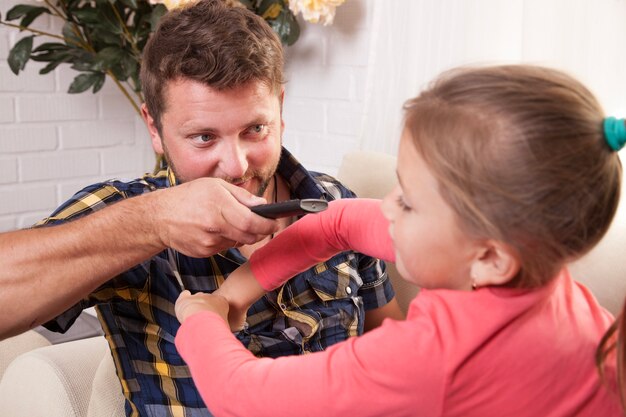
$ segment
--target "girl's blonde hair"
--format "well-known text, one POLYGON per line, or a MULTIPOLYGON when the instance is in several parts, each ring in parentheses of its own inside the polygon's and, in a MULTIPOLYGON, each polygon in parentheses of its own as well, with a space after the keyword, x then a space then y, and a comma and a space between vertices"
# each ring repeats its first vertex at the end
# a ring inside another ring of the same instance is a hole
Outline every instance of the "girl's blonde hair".
POLYGON ((443 74, 423 93, 405 104, 405 124, 418 150, 439 181, 442 195, 455 211, 468 233, 477 238, 494 238, 506 244, 516 252, 521 264, 521 272, 507 285, 525 288, 540 286, 552 279, 562 266, 588 252, 606 232, 616 211, 620 193, 621 165, 617 155, 605 142, 603 132, 603 113, 596 99, 582 84, 562 72, 542 67, 516 65, 457 69, 443 74))

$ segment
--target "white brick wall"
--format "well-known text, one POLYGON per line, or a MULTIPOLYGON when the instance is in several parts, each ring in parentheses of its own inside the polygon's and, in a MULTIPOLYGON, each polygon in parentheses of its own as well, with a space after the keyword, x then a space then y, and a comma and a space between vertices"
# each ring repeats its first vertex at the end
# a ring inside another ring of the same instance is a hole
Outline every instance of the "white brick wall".
MULTIPOLYGON (((125 98, 109 79, 99 94, 86 93, 71 95, 66 92, 77 72, 62 66, 48 75, 38 75, 41 63, 29 62, 25 71, 17 77, 9 70, 6 59, 11 46, 24 35, 12 29, 0 26, 0 231, 29 226, 47 214, 84 186, 109 178, 134 178, 153 168, 154 159, 145 127, 125 98)), ((359 144, 357 137, 363 111, 365 82, 367 71, 371 0, 349 0, 337 10, 334 24, 327 27, 301 22, 301 37, 295 45, 287 49, 287 78, 284 114, 286 126, 284 143, 308 168, 335 174, 344 152, 357 148, 359 144)), ((9 7, 29 0, 0 0, 0 11, 4 17, 9 7)), ((46 18, 37 27, 46 29, 55 24, 46 18)))
POLYGON ((9 123, 15 121, 15 110, 14 99, 10 97, 0 97, 0 123, 9 123))
POLYGON ((369 52, 372 0, 348 0, 338 8, 332 27, 303 23, 301 36, 294 47, 288 48, 286 74, 287 78, 284 117, 286 126, 284 144, 310 169, 335 175, 344 153, 358 148, 360 144, 358 137, 364 110, 365 90, 369 52))
MULTIPOLYGON (((6 60, 10 47, 24 35, 13 29, 0 26, 0 232, 29 226, 49 213, 79 189, 94 182, 116 177, 135 177, 152 169, 154 159, 144 124, 110 80, 100 94, 94 95, 90 93, 71 95, 65 92, 77 73, 67 67, 60 67, 52 73, 43 76, 38 73, 43 64, 29 62, 25 71, 16 77, 10 70, 6 60)), ((5 16, 8 9, 22 0, 0 0, 0 12, 5 16)), ((51 23, 47 18, 37 26, 45 30, 51 23)))

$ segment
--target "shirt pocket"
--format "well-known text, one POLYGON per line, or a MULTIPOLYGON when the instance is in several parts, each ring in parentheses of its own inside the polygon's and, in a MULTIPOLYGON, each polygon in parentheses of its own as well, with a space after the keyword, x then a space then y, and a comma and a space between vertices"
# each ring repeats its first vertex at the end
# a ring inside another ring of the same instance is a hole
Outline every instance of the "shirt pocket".
MULTIPOLYGON (((354 265, 353 259, 344 257, 338 259, 334 259, 317 265, 304 277, 308 288, 306 292, 310 301, 299 305, 300 311, 310 317, 317 317, 316 333, 325 335, 320 342, 327 346, 337 342, 362 333, 363 329, 364 308, 361 298, 358 294, 362 281, 354 265)), ((293 301, 296 305, 302 298, 295 297, 293 301)), ((311 335, 306 338, 311 340, 311 335)))
POLYGON ((307 275, 306 278, 310 286, 320 299, 324 301, 330 301, 357 297, 360 289, 363 285, 363 281, 358 271, 356 258, 353 253, 339 255, 315 266, 312 270, 314 274, 307 275))

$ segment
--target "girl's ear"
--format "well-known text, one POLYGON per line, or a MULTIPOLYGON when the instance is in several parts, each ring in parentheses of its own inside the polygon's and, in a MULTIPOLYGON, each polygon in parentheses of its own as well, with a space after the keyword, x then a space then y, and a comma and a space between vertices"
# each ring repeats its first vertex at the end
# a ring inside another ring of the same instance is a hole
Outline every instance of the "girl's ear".
POLYGON ((148 111, 146 104, 145 103, 141 105, 141 115, 146 125, 151 138, 153 149, 157 154, 161 155, 164 153, 162 141, 160 135, 156 126, 154 120, 148 111))
POLYGON ((519 271, 521 266, 519 259, 516 253, 513 249, 501 242, 494 240, 488 240, 481 245, 477 258, 472 263, 470 273, 473 287, 481 287, 493 285, 502 285, 513 279, 519 271))

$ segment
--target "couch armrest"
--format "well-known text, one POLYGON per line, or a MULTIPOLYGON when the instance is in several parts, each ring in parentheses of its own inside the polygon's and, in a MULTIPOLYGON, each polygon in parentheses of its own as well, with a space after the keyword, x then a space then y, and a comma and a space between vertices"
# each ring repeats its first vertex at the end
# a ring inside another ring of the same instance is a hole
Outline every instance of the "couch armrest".
POLYGON ((86 416, 91 394, 93 378, 104 354, 109 354, 106 341, 102 336, 43 347, 22 354, 13 360, 6 370, 0 382, 0 416, 25 417, 73 417, 86 416))
POLYGON ((125 416, 125 398, 122 392, 120 381, 117 376, 113 359, 108 349, 103 356, 94 376, 87 417, 120 417, 125 416))
POLYGON ((48 346, 51 344, 45 337, 36 332, 31 330, 16 336, 4 340, 0 342, 0 380, 6 369, 15 358, 22 354, 41 347, 48 346))

